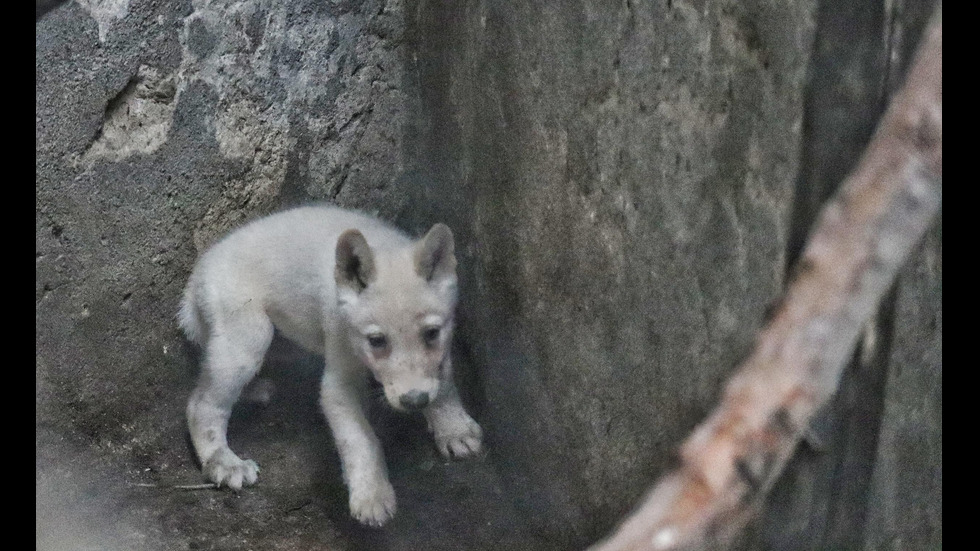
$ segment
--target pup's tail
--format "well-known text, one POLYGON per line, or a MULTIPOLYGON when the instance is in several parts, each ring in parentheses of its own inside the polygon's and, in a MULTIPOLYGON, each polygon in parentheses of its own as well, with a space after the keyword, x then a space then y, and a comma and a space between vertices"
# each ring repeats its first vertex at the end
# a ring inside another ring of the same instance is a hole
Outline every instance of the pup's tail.
POLYGON ((188 339, 193 342, 199 345, 204 345, 205 334, 198 306, 192 289, 192 285, 188 284, 183 296, 178 316, 178 321, 179 325, 188 339))

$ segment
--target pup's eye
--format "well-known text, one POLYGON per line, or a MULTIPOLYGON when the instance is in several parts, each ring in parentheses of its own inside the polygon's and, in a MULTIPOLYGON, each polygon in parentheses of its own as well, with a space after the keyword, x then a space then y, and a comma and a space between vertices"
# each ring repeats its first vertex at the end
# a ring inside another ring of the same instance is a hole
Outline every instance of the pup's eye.
POLYGON ((377 333, 379 334, 372 334, 367 336, 368 344, 374 349, 383 349, 387 347, 388 343, 387 337, 383 334, 377 333))
POLYGON ((436 345, 440 335, 440 327, 425 327, 422 332, 422 338, 426 345, 432 346, 436 345))

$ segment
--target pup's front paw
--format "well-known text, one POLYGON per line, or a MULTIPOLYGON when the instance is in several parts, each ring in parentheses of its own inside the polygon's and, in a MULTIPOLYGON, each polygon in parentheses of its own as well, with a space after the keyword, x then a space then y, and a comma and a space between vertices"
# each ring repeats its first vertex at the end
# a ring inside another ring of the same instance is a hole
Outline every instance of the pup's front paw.
POLYGON ((482 450, 482 429, 475 421, 467 416, 465 420, 451 425, 445 432, 436 430, 433 435, 438 449, 443 456, 452 459, 463 459, 478 455, 482 450))
POLYGON ((260 469, 254 460, 242 460, 229 449, 225 448, 217 451, 203 466, 204 472, 208 479, 220 486, 225 486, 235 491, 239 490, 244 486, 253 485, 257 480, 257 476, 260 469))
POLYGON ((396 502, 394 490, 388 480, 372 481, 361 488, 351 488, 349 504, 351 516, 362 524, 375 527, 379 527, 383 525, 394 516, 396 509, 396 502))

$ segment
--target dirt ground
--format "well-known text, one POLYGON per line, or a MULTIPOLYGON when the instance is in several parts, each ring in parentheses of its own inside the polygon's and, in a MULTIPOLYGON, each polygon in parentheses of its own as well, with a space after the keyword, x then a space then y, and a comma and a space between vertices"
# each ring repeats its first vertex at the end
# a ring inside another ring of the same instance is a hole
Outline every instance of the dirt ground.
MULTIPOLYGON (((182 445, 143 454, 125 450, 97 450, 80 438, 76 442, 43 427, 37 427, 37 490, 36 541, 38 550, 190 549, 195 550, 379 550, 536 549, 552 547, 546 542, 530 540, 510 501, 504 496, 493 467, 493 453, 473 461, 455 462, 440 458, 420 416, 399 414, 379 403, 372 404, 371 419, 383 444, 398 502, 398 514, 382 529, 367 529, 350 520, 335 447, 316 403, 320 360, 279 344, 264 366, 264 374, 277 385, 270 405, 240 404, 233 415, 229 432, 232 447, 242 455, 257 460, 262 469, 258 485, 236 493, 226 490, 173 488, 204 483, 185 434, 182 445)), ((175 404, 177 416, 184 404, 175 404)))

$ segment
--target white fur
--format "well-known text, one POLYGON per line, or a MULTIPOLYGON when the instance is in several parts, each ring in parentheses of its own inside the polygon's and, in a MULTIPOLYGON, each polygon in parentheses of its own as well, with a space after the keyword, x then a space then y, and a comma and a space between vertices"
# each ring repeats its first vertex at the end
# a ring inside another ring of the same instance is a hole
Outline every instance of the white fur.
POLYGON ((350 514, 364 524, 380 526, 393 516, 396 506, 380 445, 363 411, 363 391, 368 371, 381 382, 390 405, 403 410, 405 396, 420 393, 431 400, 423 410, 440 452, 449 457, 468 457, 481 451, 481 429, 464 410, 452 381, 449 352, 456 299, 455 261, 451 233, 443 227, 417 242, 375 218, 334 207, 320 206, 294 209, 257 220, 228 235, 200 258, 188 282, 178 319, 186 335, 205 349, 200 380, 187 405, 188 424, 195 449, 208 479, 236 490, 256 482, 259 469, 254 461, 241 459, 227 446, 226 431, 231 408, 258 371, 275 329, 301 346, 325 357, 325 369, 321 387, 321 406, 334 435, 350 496, 350 514), (368 248, 351 248, 364 256, 346 264, 338 259, 338 241, 361 243, 345 231, 358 229, 368 248), (385 348, 372 346, 367 337, 384 334, 385 348), (354 271, 334 270, 339 261, 354 271), (420 255, 432 261, 420 264, 420 255))

